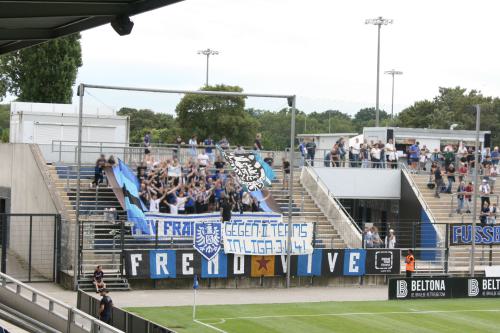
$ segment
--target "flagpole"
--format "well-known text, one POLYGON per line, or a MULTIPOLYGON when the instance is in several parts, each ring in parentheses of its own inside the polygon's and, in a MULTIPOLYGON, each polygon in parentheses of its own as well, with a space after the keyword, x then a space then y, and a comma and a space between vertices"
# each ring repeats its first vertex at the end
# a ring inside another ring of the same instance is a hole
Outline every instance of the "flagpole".
POLYGON ((194 289, 194 293, 193 308, 193 321, 195 320, 196 314, 196 303, 197 289, 194 289))

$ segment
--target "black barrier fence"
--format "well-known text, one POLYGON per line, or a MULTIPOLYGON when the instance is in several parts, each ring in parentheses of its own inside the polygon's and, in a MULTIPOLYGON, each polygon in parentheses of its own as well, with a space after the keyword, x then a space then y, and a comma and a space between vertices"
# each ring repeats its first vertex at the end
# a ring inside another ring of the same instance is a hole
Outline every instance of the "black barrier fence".
POLYGON ((388 293, 391 300, 429 299, 458 298, 479 298, 500 297, 500 278, 470 277, 438 277, 434 278, 424 277, 402 279, 390 279, 388 293))
MULTIPOLYGON (((110 325, 124 332, 129 333, 174 333, 176 332, 147 320, 117 307, 113 307, 110 325)), ((93 297, 79 289, 77 297, 77 308, 82 311, 94 317, 98 318, 98 312, 101 301, 93 297)))
POLYGON ((0 213, 0 271, 9 275, 23 282, 36 282, 55 281, 57 276, 57 270, 60 265, 59 261, 60 255, 60 245, 61 239, 60 235, 61 217, 57 214, 16 214, 0 213))

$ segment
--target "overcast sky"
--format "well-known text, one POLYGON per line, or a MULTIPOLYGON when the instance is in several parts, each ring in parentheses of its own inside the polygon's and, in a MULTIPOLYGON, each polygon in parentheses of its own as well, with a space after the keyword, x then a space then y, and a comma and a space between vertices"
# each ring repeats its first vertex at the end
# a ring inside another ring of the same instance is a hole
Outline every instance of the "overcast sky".
MULTIPOLYGON (((500 45, 498 41, 500 4, 496 1, 406 1, 258 0, 187 0, 164 8, 133 17, 135 25, 131 35, 119 37, 109 25, 84 32, 82 40, 84 65, 79 72, 77 82, 134 86, 191 89, 199 89, 205 82, 205 59, 196 53, 199 49, 212 48, 221 52, 210 60, 210 84, 221 83, 242 86, 246 92, 260 92, 294 94, 298 96, 297 107, 308 112, 335 109, 352 114, 362 107, 375 105, 377 27, 364 24, 365 19, 383 16, 394 20, 394 24, 382 27, 381 42, 381 81, 380 99, 381 107, 389 111, 391 99, 391 77, 382 73, 393 68, 403 71, 404 75, 396 77, 395 112, 419 100, 437 96, 439 86, 460 86, 479 89, 486 95, 500 95, 500 45)), ((130 93, 112 94, 101 91, 92 91, 86 101, 102 106, 118 108, 122 106, 147 107, 159 112, 172 113, 179 96, 169 97, 130 93)), ((247 106, 278 109, 285 103, 251 99, 247 102, 247 106)))

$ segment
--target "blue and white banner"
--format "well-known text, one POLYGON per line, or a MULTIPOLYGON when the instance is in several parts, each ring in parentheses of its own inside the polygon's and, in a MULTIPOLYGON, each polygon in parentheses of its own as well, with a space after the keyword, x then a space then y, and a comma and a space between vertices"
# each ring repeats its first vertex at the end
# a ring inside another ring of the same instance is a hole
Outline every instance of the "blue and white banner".
POLYGON ((221 231, 222 227, 220 222, 209 222, 207 223, 203 222, 199 222, 194 225, 195 234, 193 243, 193 247, 205 258, 208 260, 212 260, 217 254, 221 248, 222 241, 221 237, 222 235, 221 231))
MULTIPOLYGON (((282 222, 282 215, 278 214, 268 214, 269 219, 264 222, 260 220, 238 220, 233 218, 230 222, 227 222, 222 225, 222 230, 224 245, 224 252, 227 253, 253 255, 282 255, 287 254, 288 224, 282 222)), ((291 242, 292 254, 296 255, 311 254, 313 251, 313 239, 314 227, 313 223, 293 223, 291 242)))
MULTIPOLYGON (((160 213, 145 213, 145 221, 148 232, 146 235, 141 228, 139 228, 135 225, 132 226, 132 235, 138 238, 151 238, 154 242, 156 235, 156 225, 158 225, 158 240, 168 240, 172 238, 179 238, 192 239, 195 234, 195 223, 221 223, 221 213, 194 214, 186 215, 176 215, 160 213)), ((261 223, 282 222, 282 214, 271 214, 263 212, 253 212, 251 213, 233 213, 231 221, 239 223, 244 222, 261 223)))
MULTIPOLYGON (((477 225, 475 229, 476 230, 475 237, 475 245, 496 245, 500 244, 500 225, 477 225)), ((450 224, 451 232, 450 245, 470 245, 472 242, 472 224, 450 224)))

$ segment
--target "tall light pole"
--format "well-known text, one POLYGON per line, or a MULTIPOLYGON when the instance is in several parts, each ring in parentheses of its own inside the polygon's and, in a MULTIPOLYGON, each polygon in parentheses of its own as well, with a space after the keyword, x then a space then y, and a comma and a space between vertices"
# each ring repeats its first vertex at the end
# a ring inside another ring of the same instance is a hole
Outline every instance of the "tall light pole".
POLYGON ((471 236, 472 240, 471 245, 470 271, 472 278, 475 274, 475 247, 476 243, 475 239, 476 235, 477 209, 477 201, 479 181, 478 166, 479 168, 479 154, 480 144, 479 140, 480 130, 480 116, 481 112, 480 105, 475 105, 476 113, 476 136, 475 141, 474 164, 473 178, 474 180, 473 196, 472 221, 472 227, 471 236))
POLYGON ((404 73, 401 71, 397 71, 393 69, 389 71, 385 71, 385 75, 386 74, 392 75, 392 90, 391 109, 391 119, 393 119, 394 115, 393 106, 394 108, 394 89, 395 75, 401 75, 404 73))
POLYGON ((219 53, 218 51, 208 48, 204 50, 200 50, 197 52, 198 54, 206 56, 206 80, 205 85, 208 86, 209 82, 209 57, 212 55, 218 55, 219 53))
POLYGON ((365 20, 365 24, 369 24, 376 25, 378 26, 378 30, 377 63, 377 72, 376 93, 376 127, 379 127, 379 87, 380 65, 380 36, 381 26, 384 25, 392 24, 394 20, 390 19, 384 19, 384 18, 380 16, 380 17, 373 19, 369 19, 365 20))

